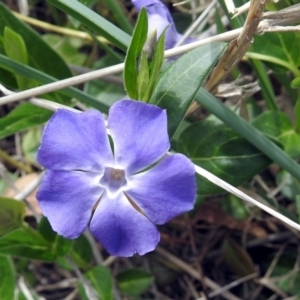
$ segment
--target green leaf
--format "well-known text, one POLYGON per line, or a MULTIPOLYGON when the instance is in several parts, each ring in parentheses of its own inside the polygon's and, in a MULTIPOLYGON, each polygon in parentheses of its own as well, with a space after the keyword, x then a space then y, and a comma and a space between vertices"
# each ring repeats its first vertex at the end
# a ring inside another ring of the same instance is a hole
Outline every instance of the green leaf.
POLYGON ((269 111, 263 113, 257 117, 252 121, 252 125, 268 136, 276 140, 283 145, 285 152, 289 155, 294 158, 300 157, 300 135, 294 130, 290 119, 285 113, 278 111, 269 111))
POLYGON ((93 254, 91 246, 88 240, 85 236, 86 235, 81 235, 81 236, 74 240, 73 247, 71 253, 72 258, 78 266, 84 269, 86 269, 90 268, 90 262, 91 264, 93 258, 93 254))
POLYGON ((252 260, 248 253, 239 245, 232 239, 230 237, 226 237, 222 246, 222 254, 225 261, 232 270, 237 274, 242 277, 249 275, 254 273, 255 271, 254 265, 252 260))
MULTIPOLYGON (((103 104, 107 106, 106 110, 108 113, 108 108, 117 101, 125 97, 126 95, 123 84, 122 78, 120 78, 120 84, 113 83, 109 83, 100 79, 101 80, 96 80, 88 82, 84 85, 84 91, 100 101, 103 104)), ((93 64, 93 69, 99 69, 103 68, 119 63, 119 62, 115 57, 110 54, 107 54, 93 64)))
POLYGON ((225 46, 225 43, 213 43, 195 49, 184 55, 172 64, 162 75, 157 85, 156 86, 149 102, 167 110, 168 120, 168 128, 169 136, 171 139, 179 125, 198 90, 224 50, 225 46))
POLYGON ((300 87, 300 76, 299 76, 295 78, 294 78, 291 83, 291 87, 294 89, 299 89, 300 87))
POLYGON ((294 75, 300 75, 300 72, 298 68, 300 65, 300 33, 296 32, 285 32, 283 33, 265 33, 264 35, 256 36, 254 38, 254 42, 249 50, 247 54, 248 57, 257 59, 276 64, 282 67, 286 68, 294 73, 294 75))
POLYGON ((56 253, 51 250, 51 244, 42 237, 38 232, 33 229, 29 227, 22 227, 11 232, 7 234, 0 238, 0 255, 9 255, 26 258, 38 260, 49 261, 53 261, 56 257, 56 253))
POLYGON ((66 13, 70 15, 79 21, 84 25, 95 32, 99 35, 104 37, 125 52, 129 44, 130 36, 114 25, 78 1, 70 0, 48 0, 49 3, 57 7, 66 13))
POLYGON ((226 212, 231 216, 236 219, 241 220, 247 220, 249 216, 249 213, 244 202, 239 198, 236 196, 232 194, 229 194, 224 200, 223 198, 221 205, 222 205, 222 209, 226 212))
POLYGON ((138 96, 137 99, 147 102, 145 101, 149 100, 144 98, 144 97, 146 93, 148 85, 149 85, 149 69, 147 57, 145 51, 142 50, 140 57, 140 69, 139 73, 137 77, 137 83, 136 81, 137 88, 137 92, 138 96))
POLYGON ((250 62, 257 76, 258 81, 261 88, 261 91, 264 99, 269 110, 276 110, 278 109, 274 92, 272 84, 266 69, 264 65, 261 61, 254 59, 253 58, 250 62))
POLYGON ((292 269, 289 273, 290 274, 284 274, 285 276, 279 280, 278 285, 279 287, 287 293, 291 294, 299 297, 293 299, 298 300, 299 300, 300 296, 300 288, 299 284, 300 280, 300 274, 299 270, 296 274, 292 269))
POLYGON ((86 276, 90 281, 97 292, 101 300, 112 300, 112 278, 109 269, 103 266, 97 266, 93 268, 93 269, 86 273, 86 276))
MULTIPOLYGON (((40 35, 13 15, 11 12, 4 4, 0 3, 0 35, 3 35, 4 29, 6 27, 8 27, 15 32, 21 36, 25 43, 29 57, 29 65, 30 65, 52 76, 60 79, 67 78, 73 76, 63 59, 43 41, 40 35)), ((76 3, 76 1, 72 3, 76 3)))
MULTIPOLYGON (((0 73, 1 83, 10 88, 13 89, 17 88, 17 82, 15 77, 14 74, 4 69, 0 68, 0 73)), ((0 34, 0 54, 5 54, 4 46, 3 44, 4 40, 2 36, 0 34)))
POLYGON ((0 197, 0 236, 6 234, 11 231, 22 226, 25 213, 25 206, 23 202, 8 198, 0 197))
POLYGON ((196 96, 196 100, 199 104, 212 113, 226 124, 242 135, 248 141, 257 148, 263 152, 263 153, 289 172, 299 180, 300 180, 300 167, 296 161, 295 161, 283 151, 274 143, 269 139, 262 133, 246 121, 242 119, 212 95, 203 89, 201 88, 196 96))
MULTIPOLYGON (((4 33, 4 37, 3 41, 4 49, 8 57, 23 64, 28 64, 28 56, 26 46, 24 41, 22 37, 18 34, 9 28, 5 26, 4 33)), ((16 79, 18 83, 18 87, 22 90, 28 88, 28 78, 25 78, 16 74, 16 79)))
MULTIPOLYGON (((30 66, 23 65, 12 60, 5 56, 0 54, 0 66, 8 70, 10 70, 37 80, 41 83, 45 84, 55 82, 59 80, 47 74, 42 72, 30 67, 30 66)), ((54 95, 61 94, 78 100, 89 106, 91 106, 100 110, 104 113, 108 113, 109 108, 105 102, 103 103, 99 100, 98 100, 91 96, 73 87, 70 87, 56 92, 55 91, 54 95)), ((52 98, 53 101, 62 102, 54 98, 52 98)))
POLYGON ((0 256, 0 271, 1 269, 0 276, 0 299, 3 300, 10 300, 14 299, 15 285, 15 273, 13 265, 11 259, 8 257, 0 256))
MULTIPOLYGON (((148 100, 151 96, 156 83, 158 79, 159 73, 163 64, 164 58, 164 54, 165 36, 165 32, 163 32, 160 36, 156 44, 153 57, 152 58, 149 65, 149 72, 150 76, 149 83, 147 90, 144 97, 148 100)), ((156 37, 156 31, 155 33, 155 39, 156 37)))
MULTIPOLYGON (((38 163, 37 162, 36 157, 38 148, 39 148, 42 135, 42 130, 38 127, 37 127, 27 131, 23 136, 21 143, 21 148, 26 160, 34 164, 38 163)), ((0 118, 0 122, 1 124, 1 120, 0 118)))
POLYGON ((40 222, 39 225, 39 231, 41 235, 43 238, 51 243, 52 249, 57 255, 58 256, 64 256, 68 253, 71 248, 72 244, 73 241, 65 238, 59 235, 55 232, 53 230, 47 218, 43 217, 40 222))
POLYGON ((276 179, 277 186, 282 186, 282 188, 280 191, 285 197, 291 200, 295 201, 296 198, 299 194, 300 196, 300 182, 294 178, 287 172, 284 170, 282 170, 277 174, 276 179))
MULTIPOLYGON (((186 155, 197 165, 205 169, 234 186, 239 185, 263 170, 270 164, 270 160, 256 148, 230 128, 223 124, 216 125, 213 121, 199 121, 188 127, 181 135, 178 142, 178 150, 186 155)), ((197 193, 201 195, 209 195, 219 193, 223 190, 207 180, 201 177, 197 177, 198 183, 198 189, 197 193)))
POLYGON ((148 22, 147 13, 145 9, 143 8, 140 13, 136 24, 130 44, 129 48, 128 48, 125 60, 124 73, 124 82, 127 93, 131 99, 134 99, 138 100, 137 80, 138 74, 138 59, 140 55, 147 38, 148 28, 148 22))
POLYGON ((83 65, 86 60, 88 55, 81 52, 80 48, 86 45, 86 42, 83 40, 78 38, 65 36, 63 38, 61 35, 55 34, 51 34, 47 33, 49 34, 44 34, 42 37, 45 42, 53 49, 54 49, 59 53, 66 63, 70 64, 79 65, 83 65))
POLYGON ((117 281, 119 289, 125 294, 132 296, 137 296, 146 291, 148 287, 152 284, 153 280, 154 279, 152 275, 145 271, 140 269, 131 269, 122 272, 117 275, 117 281))
POLYGON ((23 103, 18 106, 6 116, 0 119, 0 139, 11 135, 16 133, 33 127, 34 126, 41 124, 47 121, 51 116, 53 112, 36 106, 29 103, 23 103))
POLYGON ((121 2, 120 4, 117 0, 104 0, 104 1, 106 5, 110 10, 113 14, 116 21, 127 33, 131 34, 133 29, 133 27, 130 22, 127 16, 124 12, 121 6, 121 2))

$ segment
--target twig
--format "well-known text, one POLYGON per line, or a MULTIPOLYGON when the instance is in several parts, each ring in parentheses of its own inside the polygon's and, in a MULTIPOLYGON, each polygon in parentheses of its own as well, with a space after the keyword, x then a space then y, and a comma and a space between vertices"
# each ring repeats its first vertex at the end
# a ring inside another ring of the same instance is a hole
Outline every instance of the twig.
MULTIPOLYGON (((216 291, 209 293, 208 297, 214 297, 223 293, 223 292, 233 288, 243 283, 252 279, 254 279, 259 275, 256 273, 254 273, 238 279, 228 284, 216 291)), ((205 300, 205 298, 201 297, 196 300, 205 300)))
POLYGON ((208 81, 205 85, 205 88, 209 91, 214 91, 219 83, 224 79, 242 58, 251 44, 253 35, 254 35, 258 28, 267 0, 257 1, 251 0, 248 15, 242 30, 237 39, 230 42, 226 50, 219 61, 217 65, 212 72, 208 81))
POLYGON ((35 300, 31 293, 26 285, 26 284, 23 278, 21 276, 20 279, 19 278, 18 283, 19 287, 26 299, 27 300, 35 300))
POLYGON ((78 278, 68 278, 53 284, 40 285, 35 288, 35 291, 38 292, 49 290, 66 289, 64 288, 76 287, 78 282, 78 278))
POLYGON ((235 195, 243 200, 256 206, 270 214, 276 218, 287 224, 297 230, 300 231, 300 225, 281 214, 272 208, 252 198, 244 193, 238 189, 232 186, 226 182, 211 173, 200 167, 196 165, 195 164, 195 169, 198 174, 204 177, 208 180, 221 187, 225 190, 235 195))
MULTIPOLYGON (((160 247, 156 247, 156 251, 178 267, 186 272, 195 279, 200 280, 200 277, 198 271, 193 268, 186 263, 167 251, 160 247)), ((204 277, 205 282, 208 287, 215 291, 216 291, 222 288, 220 286, 216 283, 207 277, 204 277)), ((223 298, 230 300, 242 300, 231 293, 227 291, 224 291, 222 295, 223 298)))
POLYGON ((118 259, 118 257, 116 256, 110 256, 105 260, 104 260, 102 264, 103 266, 107 266, 111 265, 114 261, 118 259))
MULTIPOLYGON (((74 37, 85 40, 89 42, 93 42, 93 39, 91 35, 85 32, 80 31, 67 28, 58 26, 41 21, 27 16, 25 16, 16 12, 12 13, 18 18, 26 23, 31 25, 45 30, 72 37, 74 37)), ((108 43, 108 41, 104 38, 100 36, 96 38, 103 43, 108 43)))
POLYGON ((103 264, 103 258, 100 253, 100 251, 97 246, 96 242, 91 234, 89 230, 88 229, 85 233, 85 235, 87 239, 90 244, 92 249, 93 255, 98 266, 103 264))
POLYGON ((15 196, 14 195, 14 199, 19 200, 23 200, 27 198, 39 185, 44 175, 43 171, 41 174, 40 174, 31 182, 21 191, 15 196))
POLYGON ((12 190, 16 193, 20 192, 19 191, 15 184, 7 174, 7 171, 4 165, 0 162, 0 177, 4 178, 3 179, 12 190))
POLYGON ((176 47, 182 44, 191 34, 203 21, 209 14, 214 6, 216 5, 217 1, 218 0, 213 0, 210 4, 203 12, 198 18, 183 35, 175 45, 175 47, 176 47))
POLYGON ((236 10, 235 5, 233 1, 234 0, 224 0, 226 6, 229 13, 233 14, 235 11, 236 10))
POLYGON ((0 158, 1 158, 6 161, 11 165, 15 167, 28 173, 32 172, 32 170, 30 166, 28 165, 26 165, 14 159, 4 151, 0 148, 0 158))
POLYGON ((85 292, 89 300, 97 300, 98 298, 94 289, 91 285, 89 281, 84 277, 80 270, 74 262, 69 258, 68 260, 72 267, 73 267, 74 271, 79 279, 80 279, 82 283, 85 290, 85 292))

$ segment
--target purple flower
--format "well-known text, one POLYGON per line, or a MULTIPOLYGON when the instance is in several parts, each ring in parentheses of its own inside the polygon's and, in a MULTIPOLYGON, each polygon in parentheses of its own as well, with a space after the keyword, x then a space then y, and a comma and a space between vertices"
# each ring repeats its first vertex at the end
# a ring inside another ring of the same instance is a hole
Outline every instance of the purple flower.
MULTIPOLYGON (((144 7, 146 8, 148 16, 148 28, 149 26, 148 32, 151 33, 155 28, 157 31, 157 37, 160 36, 167 26, 169 26, 166 32, 165 41, 165 49, 169 49, 174 47, 175 45, 180 39, 183 36, 177 32, 173 19, 169 11, 165 5, 159 0, 131 0, 136 9, 139 11, 144 7)), ((182 44, 192 43, 196 39, 189 38, 182 44)))
POLYGON ((101 113, 93 110, 81 113, 76 113, 62 109, 57 110, 46 126, 38 153, 38 160, 47 170, 37 195, 40 206, 44 214, 48 219, 54 231, 67 238, 76 238, 85 231, 88 225, 93 235, 98 239, 111 255, 130 256, 136 253, 141 255, 154 250, 160 238, 155 224, 163 224, 172 218, 193 208, 196 190, 194 165, 184 155, 178 154, 165 156, 170 146, 167 131, 167 120, 165 111, 155 106, 131 100, 122 100, 111 106, 108 123, 113 145, 112 151, 103 118, 101 113))

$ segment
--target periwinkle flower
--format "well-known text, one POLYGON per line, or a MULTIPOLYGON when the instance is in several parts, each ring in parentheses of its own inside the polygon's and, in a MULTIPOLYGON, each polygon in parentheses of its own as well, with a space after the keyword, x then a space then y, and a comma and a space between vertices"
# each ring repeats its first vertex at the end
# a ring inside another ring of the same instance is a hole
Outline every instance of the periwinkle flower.
MULTIPOLYGON (((177 32, 173 19, 169 11, 165 5, 159 0, 132 0, 132 3, 139 12, 144 6, 147 11, 148 19, 148 32, 151 33, 155 28, 157 31, 157 37, 159 37, 165 29, 169 26, 166 32, 165 41, 165 49, 169 49, 173 48, 180 39, 183 36, 177 32)), ((190 43, 196 40, 192 38, 188 38, 183 44, 190 43)))
POLYGON ((102 114, 92 110, 81 113, 76 113, 63 109, 58 109, 46 125, 37 158, 40 164, 47 169, 37 195, 38 201, 43 213, 48 219, 54 231, 67 238, 77 238, 89 226, 92 233, 102 244, 111 255, 130 256, 136 253, 142 255, 155 249, 160 238, 155 224, 163 224, 172 218, 193 208, 196 187, 194 165, 182 154, 166 155, 170 146, 167 130, 167 120, 165 111, 155 106, 131 100, 122 100, 117 102, 110 108, 108 120, 109 131, 113 142, 113 151, 110 144, 102 114))

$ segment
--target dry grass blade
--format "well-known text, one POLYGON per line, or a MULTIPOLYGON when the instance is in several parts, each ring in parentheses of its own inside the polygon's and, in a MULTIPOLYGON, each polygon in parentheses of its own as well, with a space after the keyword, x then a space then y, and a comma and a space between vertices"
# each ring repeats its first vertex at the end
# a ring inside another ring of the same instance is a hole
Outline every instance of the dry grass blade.
POLYGON ((241 32, 237 39, 230 42, 226 50, 215 68, 211 74, 210 78, 206 84, 205 88, 209 91, 214 91, 218 85, 229 73, 236 65, 242 58, 251 44, 253 36, 257 29, 264 11, 265 6, 268 0, 260 1, 251 0, 249 10, 245 23, 241 32))

